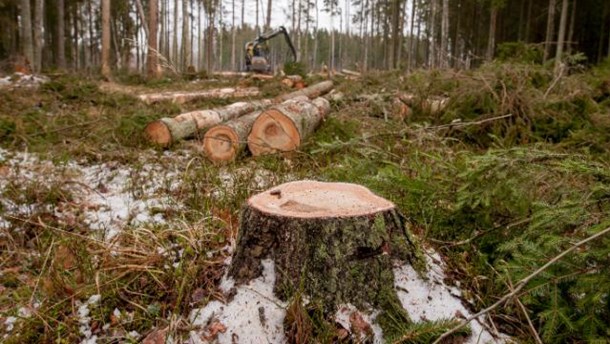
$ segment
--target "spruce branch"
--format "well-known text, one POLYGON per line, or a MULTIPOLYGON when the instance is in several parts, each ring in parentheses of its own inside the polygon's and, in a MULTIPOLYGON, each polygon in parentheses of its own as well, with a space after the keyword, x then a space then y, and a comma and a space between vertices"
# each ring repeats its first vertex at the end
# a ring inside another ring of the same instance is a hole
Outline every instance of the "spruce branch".
POLYGON ((503 304, 508 300, 516 295, 534 278, 565 256, 581 246, 606 234, 610 232, 610 227, 607 228, 580 241, 551 259, 547 263, 517 283, 512 291, 505 295, 492 305, 469 317, 465 321, 444 333, 432 343, 435 344, 439 344, 446 338, 453 334, 464 327, 472 321, 480 316, 488 313, 503 304))

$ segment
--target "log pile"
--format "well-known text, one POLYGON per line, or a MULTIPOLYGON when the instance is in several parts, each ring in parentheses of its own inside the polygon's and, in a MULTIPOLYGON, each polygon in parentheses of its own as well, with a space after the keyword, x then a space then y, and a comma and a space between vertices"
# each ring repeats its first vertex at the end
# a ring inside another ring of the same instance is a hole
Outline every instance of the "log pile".
POLYGON ((148 124, 145 129, 145 136, 152 142, 165 147, 177 141, 202 134, 207 128, 201 144, 203 151, 210 160, 217 162, 232 161, 247 148, 255 155, 289 151, 297 149, 308 136, 312 134, 330 110, 329 102, 321 96, 332 90, 333 86, 332 81, 325 81, 275 98, 233 103, 227 106, 184 113, 172 118, 162 118, 148 124))

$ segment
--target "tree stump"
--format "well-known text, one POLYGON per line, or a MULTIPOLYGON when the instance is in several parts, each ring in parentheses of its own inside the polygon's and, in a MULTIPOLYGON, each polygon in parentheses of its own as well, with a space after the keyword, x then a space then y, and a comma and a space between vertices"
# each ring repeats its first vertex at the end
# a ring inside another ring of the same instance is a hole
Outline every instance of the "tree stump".
POLYGON ((391 311, 393 316, 409 320, 404 310, 392 306, 400 303, 394 290, 394 279, 391 262, 396 259, 409 262, 415 266, 424 266, 417 246, 405 226, 404 218, 397 210, 394 204, 372 193, 369 189, 355 184, 308 181, 297 181, 281 185, 251 197, 243 208, 237 247, 228 274, 238 285, 246 283, 260 275, 263 269, 261 263, 262 259, 271 259, 275 262, 276 280, 273 291, 281 300, 287 300, 298 291, 311 301, 322 305, 325 310, 332 312, 340 305, 349 303, 361 309, 373 308, 381 311, 381 317, 391 311))

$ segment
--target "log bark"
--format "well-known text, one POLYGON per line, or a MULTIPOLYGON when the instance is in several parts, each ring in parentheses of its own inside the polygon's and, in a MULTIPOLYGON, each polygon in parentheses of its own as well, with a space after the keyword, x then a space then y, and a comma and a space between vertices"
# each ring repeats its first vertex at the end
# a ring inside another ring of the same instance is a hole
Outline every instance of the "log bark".
POLYGON ((300 98, 287 101, 281 104, 275 106, 263 112, 256 120, 248 137, 248 147, 254 156, 283 152, 292 151, 298 148, 307 137, 312 134, 322 121, 325 116, 330 110, 330 104, 325 98, 317 98, 312 101, 300 98))
POLYGON ((249 114, 232 120, 220 125, 214 127, 207 131, 203 140, 203 150, 208 159, 215 162, 225 162, 232 161, 244 151, 247 145, 247 137, 255 120, 262 112, 259 110, 249 114))
POLYGON ((443 97, 432 98, 422 99, 416 95, 410 94, 398 94, 398 99, 403 102, 407 105, 413 107, 417 107, 426 112, 433 114, 439 113, 445 109, 449 102, 449 98, 443 97))
POLYGON ((198 130, 212 127, 221 123, 243 115, 266 107, 272 104, 272 100, 259 100, 261 101, 239 102, 223 107, 212 109, 195 111, 181 114, 173 118, 163 118, 148 124, 145 129, 145 134, 151 142, 164 146, 168 146, 173 142, 193 136, 198 130))
POLYGON ((195 111, 178 115, 177 117, 171 118, 164 118, 148 124, 145 129, 145 134, 151 142, 164 146, 169 146, 172 142, 194 136, 197 131, 211 127, 254 111, 263 109, 278 103, 301 96, 305 96, 309 98, 314 98, 329 92, 333 87, 332 81, 325 81, 300 90, 271 99, 266 99, 247 102, 239 102, 227 106, 214 109, 195 111))
POLYGON ((171 101, 180 104, 200 99, 221 99, 232 98, 255 97, 260 95, 260 90, 256 87, 250 87, 246 88, 223 88, 189 92, 170 92, 139 95, 138 98, 145 103, 150 104, 165 101, 171 101))
POLYGON ((355 184, 308 181, 298 181, 281 185, 254 196, 248 200, 241 213, 239 236, 237 246, 228 274, 239 285, 258 277, 262 271, 261 260, 272 259, 275 264, 275 271, 280 271, 275 280, 274 292, 281 300, 287 300, 296 292, 302 292, 311 302, 319 302, 331 313, 338 305, 350 303, 361 309, 372 307, 384 312, 392 302, 399 302, 393 286, 392 260, 409 261, 414 266, 422 266, 421 256, 405 225, 404 218, 392 203, 374 194, 366 188, 355 184))

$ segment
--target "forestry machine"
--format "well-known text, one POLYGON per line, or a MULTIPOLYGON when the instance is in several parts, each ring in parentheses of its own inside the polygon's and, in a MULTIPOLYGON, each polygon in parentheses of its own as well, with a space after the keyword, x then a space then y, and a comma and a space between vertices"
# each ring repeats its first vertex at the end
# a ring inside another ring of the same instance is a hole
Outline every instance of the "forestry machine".
POLYGON ((245 48, 245 57, 246 71, 253 71, 261 73, 267 73, 271 72, 271 67, 268 61, 268 48, 265 42, 281 34, 283 34, 293 56, 293 61, 296 61, 296 51, 285 27, 280 26, 277 30, 260 35, 254 40, 246 43, 245 48))

